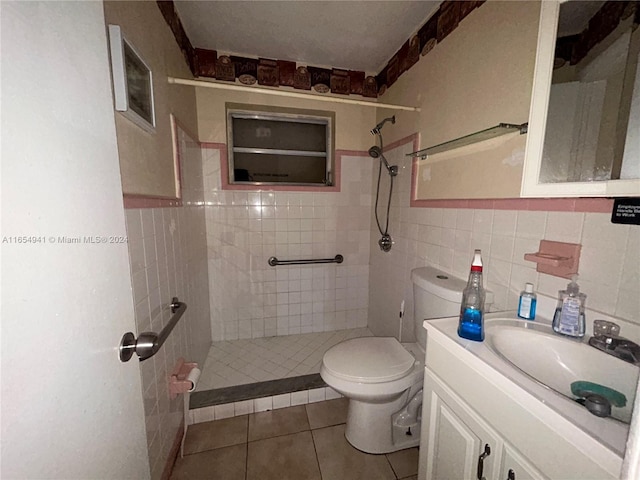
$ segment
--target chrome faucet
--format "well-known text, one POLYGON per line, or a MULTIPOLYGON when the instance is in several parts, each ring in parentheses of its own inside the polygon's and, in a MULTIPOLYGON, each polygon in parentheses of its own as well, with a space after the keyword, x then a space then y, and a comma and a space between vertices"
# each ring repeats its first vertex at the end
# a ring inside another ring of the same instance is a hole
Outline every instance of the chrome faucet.
POLYGON ((588 340, 590 345, 604 352, 627 362, 640 366, 640 346, 632 341, 623 337, 619 336, 620 330, 620 326, 613 322, 602 320, 594 320, 594 335, 588 340))

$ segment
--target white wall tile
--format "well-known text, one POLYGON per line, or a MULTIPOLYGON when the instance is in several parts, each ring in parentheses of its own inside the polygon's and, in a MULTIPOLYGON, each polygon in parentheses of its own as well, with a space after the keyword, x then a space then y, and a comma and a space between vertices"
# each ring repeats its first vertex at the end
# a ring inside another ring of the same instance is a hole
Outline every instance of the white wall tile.
POLYGON ((548 212, 546 231, 544 239, 548 240, 572 243, 580 243, 582 235, 582 230, 584 219, 584 213, 576 212, 548 212))
POLYGON ((273 409, 278 409, 287 407, 291 406, 291 393, 286 393, 288 394, 284 394, 273 396, 273 409))
POLYGON ((216 421, 221 419, 233 417, 235 414, 235 407, 234 403, 227 403, 229 404, 214 405, 214 417, 216 421))
POLYGON ((519 211, 518 213, 516 231, 516 237, 521 238, 525 238, 537 240, 543 239, 546 227, 547 212, 533 211, 519 211))
POLYGON ((234 415, 237 416, 249 414, 254 413, 254 404, 253 400, 245 400, 247 401, 234 402, 234 415))
POLYGON ((273 397, 265 397, 263 398, 254 399, 254 412, 256 413, 271 410, 273 409, 273 397))
MULTIPOLYGON (((376 248, 370 249, 369 303, 368 326, 378 336, 397 336, 397 305, 404 300, 408 306, 412 304, 411 268, 430 264, 466 280, 473 249, 481 248, 485 262, 485 285, 495 291, 496 301, 495 309, 516 309, 518 296, 527 281, 533 283, 536 291, 556 297, 558 290, 566 288, 568 280, 536 272, 536 263, 524 260, 524 254, 538 252, 541 239, 583 244, 579 270, 583 292, 588 295, 587 303, 591 308, 632 321, 640 322, 637 315, 640 295, 627 293, 640 291, 640 229, 632 229, 628 226, 611 224, 608 214, 596 213, 493 210, 409 208, 410 177, 408 173, 411 161, 402 159, 397 187, 407 195, 397 198, 397 210, 392 212, 392 220, 400 218, 403 227, 391 231, 395 242, 392 252, 382 253, 376 248), (440 235, 433 234, 427 238, 428 228, 441 227, 440 235), (417 229, 418 241, 413 241, 406 236, 417 229)), ((403 340, 411 340, 413 328, 413 310, 407 307, 404 320, 403 340)), ((370 244, 374 246, 379 236, 374 222, 371 229, 370 244)))
MULTIPOLYGON (((271 256, 285 259, 332 257, 338 253, 345 255, 345 266, 363 267, 368 278, 369 250, 368 242, 371 219, 372 164, 363 170, 360 157, 344 157, 342 164, 344 169, 342 191, 338 193, 296 192, 221 192, 219 185, 206 185, 216 191, 219 202, 206 205, 206 219, 209 277, 211 301, 210 316, 214 341, 297 333, 303 331, 303 326, 312 325, 312 329, 320 331, 336 328, 335 318, 337 314, 352 316, 358 306, 335 302, 336 289, 341 288, 335 280, 342 270, 333 265, 291 267, 269 267, 266 260, 271 256), (263 301, 251 304, 251 311, 244 310, 255 291, 261 291, 264 296, 263 301), (310 277, 304 277, 301 272, 319 272, 318 281, 314 284, 310 277), (306 298, 307 292, 319 291, 323 298, 306 298), (305 304, 316 301, 314 312, 305 311, 305 304), (299 272, 295 278, 287 277, 291 268, 299 272), (315 322, 304 317, 309 313, 316 314, 315 322), (324 290, 333 291, 326 300, 324 290), (349 168, 353 169, 353 175, 347 175, 349 168), (253 219, 247 224, 249 214, 253 219)), ((207 158, 207 148, 203 148, 203 156, 207 158)), ((369 299, 365 296, 365 310, 369 299)))
POLYGON ((215 409, 213 405, 209 407, 205 407, 196 409, 189 411, 192 413, 193 423, 202 423, 215 420, 215 409))
POLYGON ((330 387, 325 387, 325 399, 328 400, 340 398, 342 398, 341 394, 330 387))
POLYGON ((291 406, 300 405, 309 403, 309 395, 308 390, 302 390, 304 391, 292 392, 291 395, 291 406))
POLYGON ((491 233, 493 225, 493 210, 485 209, 477 209, 474 211, 473 226, 473 231, 476 232, 487 233, 491 233))
POLYGON ((496 210, 494 213, 492 232, 494 235, 515 236, 517 220, 517 212, 510 210, 496 210))
MULTIPOLYGON (((135 302, 136 326, 138 332, 152 330, 159 331, 170 318, 168 305, 174 295, 189 305, 188 311, 158 353, 151 359, 140 363, 143 388, 146 393, 144 407, 148 432, 156 432, 157 439, 149 449, 150 463, 161 472, 178 431, 182 416, 182 396, 170 401, 166 389, 166 379, 180 357, 203 364, 211 342, 210 307, 207 268, 207 251, 205 237, 205 210, 197 205, 203 201, 201 151, 194 142, 188 143, 183 139, 178 142, 189 150, 182 152, 184 206, 172 208, 130 209, 125 211, 129 240, 130 262, 135 302)), ((215 418, 214 407, 199 409, 190 414, 190 422, 209 421, 215 418)))
POLYGON ((321 401, 324 401, 326 398, 325 388, 319 388, 315 389, 312 389, 308 390, 309 396, 309 403, 313 403, 321 401))

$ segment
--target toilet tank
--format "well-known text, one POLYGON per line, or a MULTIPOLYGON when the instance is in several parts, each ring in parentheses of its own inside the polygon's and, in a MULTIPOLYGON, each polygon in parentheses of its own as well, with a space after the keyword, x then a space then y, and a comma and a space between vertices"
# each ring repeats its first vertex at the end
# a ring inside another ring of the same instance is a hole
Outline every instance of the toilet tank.
POLYGON ((424 320, 429 319, 455 316, 459 315, 463 291, 466 285, 466 281, 433 267, 422 267, 411 270, 411 279, 413 283, 414 307, 414 333, 419 344, 425 349, 426 343, 426 331, 422 326, 424 320))

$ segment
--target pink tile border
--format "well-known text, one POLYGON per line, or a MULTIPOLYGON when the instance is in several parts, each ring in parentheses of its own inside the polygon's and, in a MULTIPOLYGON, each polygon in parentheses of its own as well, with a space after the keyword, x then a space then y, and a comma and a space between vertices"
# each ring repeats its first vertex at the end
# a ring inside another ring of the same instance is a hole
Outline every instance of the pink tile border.
POLYGON ((412 141, 412 151, 417 151, 419 148, 419 133, 414 133, 414 134, 404 137, 389 144, 384 147, 384 150, 387 151, 398 147, 406 144, 412 141))
POLYGON ((237 185, 229 184, 228 179, 228 153, 226 144, 222 143, 200 142, 201 148, 215 149, 220 151, 220 169, 222 190, 243 191, 266 191, 299 192, 319 192, 328 193, 341 191, 341 164, 343 156, 368 156, 367 152, 355 150, 335 150, 335 166, 334 170, 335 178, 334 186, 328 187, 277 185, 237 185))
POLYGON ((182 207, 182 200, 178 198, 171 198, 142 195, 123 194, 124 209, 149 208, 182 207))
MULTIPOLYGON (((605 198, 548 198, 536 199, 520 198, 498 199, 461 199, 439 200, 421 200, 415 199, 418 157, 414 157, 412 162, 410 207, 419 208, 444 208, 546 211, 586 212, 595 213, 611 213, 613 206, 613 199, 605 198)), ((217 149, 220 153, 222 190, 249 191, 280 191, 303 192, 341 192, 341 164, 343 156, 368 156, 367 152, 356 150, 336 150, 335 185, 331 187, 275 186, 229 185, 228 178, 227 145, 223 143, 198 142, 185 130, 180 123, 176 120, 174 125, 176 138, 178 125, 196 143, 202 148, 217 149)), ((141 195, 124 194, 124 205, 125 209, 138 208, 157 208, 182 206, 182 199, 141 195)), ((388 151, 411 142, 411 147, 414 152, 419 149, 420 137, 418 132, 390 143, 383 150, 388 151)), ((181 159, 177 158, 178 166, 181 159)))

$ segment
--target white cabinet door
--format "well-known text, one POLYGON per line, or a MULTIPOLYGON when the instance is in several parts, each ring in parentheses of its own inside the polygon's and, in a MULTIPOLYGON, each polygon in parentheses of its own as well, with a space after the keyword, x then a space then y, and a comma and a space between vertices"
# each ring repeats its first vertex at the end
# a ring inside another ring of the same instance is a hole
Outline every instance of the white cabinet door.
POLYGON ((470 480, 481 479, 497 479, 498 468, 503 443, 496 433, 446 386, 426 369, 425 375, 421 450, 427 453, 421 457, 419 478, 433 480, 439 479, 443 480, 458 479, 470 480))
POLYGON ((505 443, 503 448, 502 461, 499 477, 500 480, 541 480, 546 478, 527 460, 509 444, 505 443))

